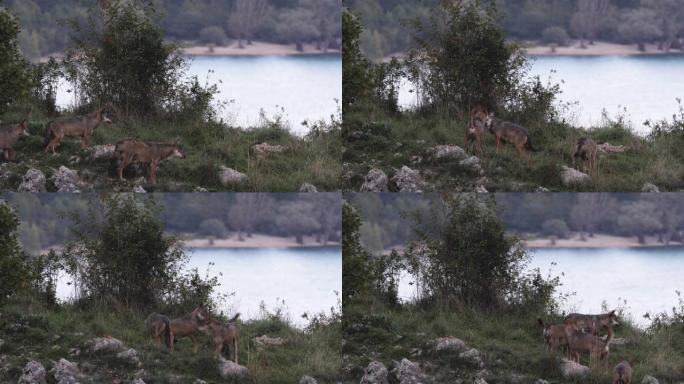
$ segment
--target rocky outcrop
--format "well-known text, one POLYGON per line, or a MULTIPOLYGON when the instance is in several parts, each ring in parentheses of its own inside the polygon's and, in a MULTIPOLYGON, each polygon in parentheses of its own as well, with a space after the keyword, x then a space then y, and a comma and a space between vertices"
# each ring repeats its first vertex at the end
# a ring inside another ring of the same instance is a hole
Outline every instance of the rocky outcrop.
POLYGON ((148 192, 140 185, 135 185, 133 189, 132 190, 133 193, 136 193, 143 194, 148 192))
POLYGON ((253 146, 253 149, 256 154, 263 157, 269 154, 276 153, 280 153, 286 150, 286 147, 282 145, 271 145, 267 143, 262 143, 253 146))
POLYGON ((106 159, 110 159, 113 157, 115 149, 115 144, 106 144, 104 145, 97 145, 92 147, 90 151, 92 152, 90 156, 91 160, 106 159))
POLYGON ((279 337, 270 337, 266 335, 262 335, 262 336, 255 337, 254 340, 257 345, 262 347, 279 346, 283 345, 285 342, 285 340, 279 337))
POLYGON ((642 188, 641 191, 641 192, 646 193, 660 193, 660 192, 659 188, 655 185, 651 183, 645 183, 642 188))
POLYGON ((80 180, 78 175, 76 171, 70 169, 64 166, 60 166, 58 170, 54 173, 50 179, 54 185, 57 192, 61 192, 80 193, 80 187, 79 189, 80 180))
POLYGON ((616 146, 609 143, 604 143, 597 146, 598 150, 604 153, 610 154, 611 153, 621 153, 625 152, 626 149, 624 145, 618 145, 616 146))
POLYGON ((318 191, 316 187, 314 185, 307 182, 306 182, 302 184, 299 189, 299 192, 306 193, 317 193, 318 191))
POLYGON ((302 376, 299 382, 299 384, 318 384, 316 380, 312 377, 307 375, 303 375, 305 376, 302 376))
POLYGON ((457 338, 450 336, 435 339, 432 343, 434 351, 438 352, 451 351, 461 352, 467 349, 466 343, 457 338))
POLYGON ((18 191, 21 192, 34 192, 34 193, 46 191, 46 178, 43 172, 34 168, 30 168, 23 177, 20 185, 18 191))
POLYGON ((80 372, 77 365, 63 358, 62 357, 55 365, 50 371, 50 372, 58 384, 78 384, 80 376, 80 372))
POLYGON ((398 380, 400 384, 420 384, 424 381, 422 373, 420 369, 416 364, 409 360, 404 357, 396 366, 392 371, 398 380))
POLYGON ((590 374, 590 368, 582 365, 573 361, 563 358, 560 363, 560 367, 561 373, 563 377, 568 379, 577 378, 581 378, 586 376, 590 374))
POLYGON ((227 186, 237 185, 246 183, 248 180, 248 176, 245 174, 228 167, 222 166, 221 165, 218 176, 220 181, 222 185, 227 186))
POLYGON ((117 339, 108 336, 108 337, 95 338, 87 342, 86 343, 86 351, 89 353, 96 353, 117 352, 121 351, 125 348, 123 342, 117 339))
POLYGON ((427 150, 430 157, 434 160, 442 160, 463 159, 468 157, 467 153, 461 148, 455 145, 438 145, 427 150))
POLYGON ((386 367, 381 362, 377 361, 372 361, 364 370, 362 378, 359 384, 389 384, 389 373, 386 367))
POLYGON ((376 168, 372 168, 365 177, 361 188, 361 192, 388 192, 388 178, 386 174, 381 170, 376 168))
POLYGON ((566 166, 562 166, 560 176, 563 184, 568 187, 573 186, 579 186, 591 183, 591 177, 587 174, 579 171, 573 168, 570 168, 566 166))
POLYGON ((644 376, 641 382, 641 384, 659 384, 659 381, 654 377, 649 375, 645 375, 647 376, 644 376))
POLYGON ((392 180, 396 185, 399 191, 399 192, 412 193, 418 193, 422 192, 422 179, 419 172, 410 168, 407 166, 403 166, 395 175, 392 180))
POLYGON ((128 349, 123 351, 117 354, 117 358, 126 363, 134 366, 138 366, 139 365, 141 361, 140 357, 138 353, 135 349, 131 348, 128 349))
POLYGON ((44 367, 40 362, 36 361, 29 361, 24 368, 20 377, 17 383, 20 384, 44 384, 47 382, 46 379, 47 373, 44 367))
POLYGON ((481 163, 479 158, 475 156, 471 156, 464 159, 459 162, 459 165, 467 171, 473 173, 481 173, 482 171, 481 163))
POLYGON ((231 378, 243 378, 249 376, 249 370, 245 367, 241 365, 237 364, 232 361, 221 358, 218 365, 219 374, 221 377, 226 379, 231 378))
POLYGON ((459 354, 459 358, 470 364, 478 366, 482 366, 483 364, 480 353, 477 349, 471 348, 459 354))

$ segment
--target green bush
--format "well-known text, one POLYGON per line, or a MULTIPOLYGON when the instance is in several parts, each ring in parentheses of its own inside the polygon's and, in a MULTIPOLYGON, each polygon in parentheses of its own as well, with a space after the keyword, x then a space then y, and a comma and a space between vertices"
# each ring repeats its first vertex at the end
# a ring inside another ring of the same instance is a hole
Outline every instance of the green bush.
POLYGON ((19 100, 26 95, 29 84, 29 79, 27 71, 28 64, 24 59, 19 51, 17 38, 19 33, 19 24, 15 17, 4 8, 0 8, 0 85, 1 89, 0 94, 0 113, 5 112, 9 105, 19 100))
POLYGON ((565 46, 568 44, 569 38, 567 31, 563 27, 555 26, 553 27, 549 27, 543 30, 542 35, 542 41, 546 44, 555 44, 559 46, 565 46))
POLYGON ((28 255, 24 252, 19 243, 17 229, 19 225, 19 220, 16 213, 4 201, 0 200, 0 305, 4 304, 6 300, 15 294, 29 287, 33 280, 28 255))
POLYGON ((227 37, 224 29, 218 26, 209 26, 211 27, 206 27, 200 30, 200 38, 203 43, 208 44, 213 44, 218 46, 222 46, 226 45, 227 41, 227 37))

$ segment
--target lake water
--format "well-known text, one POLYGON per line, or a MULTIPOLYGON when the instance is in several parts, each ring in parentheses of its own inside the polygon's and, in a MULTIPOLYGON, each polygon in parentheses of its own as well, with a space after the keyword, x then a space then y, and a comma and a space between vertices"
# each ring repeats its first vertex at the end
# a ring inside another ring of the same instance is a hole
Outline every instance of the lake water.
MULTIPOLYGON (((316 248, 195 249, 191 254, 188 268, 198 268, 202 277, 208 267, 211 276, 217 276, 221 285, 218 290, 222 293, 234 294, 227 299, 224 310, 231 315, 236 311, 240 312, 243 319, 252 319, 260 317, 260 305, 262 301, 270 312, 277 308, 282 308, 295 325, 303 326, 309 323, 300 317, 305 312, 312 314, 323 312, 329 313, 331 307, 338 307, 338 292, 341 296, 342 282, 342 265, 341 248, 337 247, 316 248)), ((57 288, 58 298, 67 299, 73 295, 73 288, 66 284, 66 279, 61 279, 57 288)))
MULTIPOLYGON (((559 97, 560 102, 577 102, 566 115, 570 122, 579 126, 589 127, 599 124, 602 119, 602 110, 606 110, 609 117, 614 118, 619 114, 626 114, 637 132, 647 133, 649 128, 642 124, 647 120, 671 119, 672 115, 678 112, 677 98, 684 99, 684 55, 647 55, 639 56, 567 57, 563 56, 530 58, 531 62, 530 76, 539 75, 543 83, 551 82, 560 84, 562 93, 559 97)), ((406 82, 400 89, 400 103, 405 109, 416 104, 416 94, 409 91, 414 87, 406 82)))
MULTIPOLYGON (((650 322, 642 317, 646 313, 655 314, 665 311, 671 314, 673 308, 678 302, 676 291, 684 291, 684 248, 644 248, 616 249, 537 249, 533 251, 530 269, 539 268, 545 277, 550 268, 553 276, 561 276, 560 293, 577 293, 568 299, 563 309, 568 311, 592 314, 602 312, 602 303, 605 302, 610 309, 626 307, 634 322, 645 327, 650 322)), ((399 295, 403 300, 411 300, 416 297, 416 290, 412 276, 404 274, 400 280, 399 295)))
MULTIPOLYGON (((242 127, 252 127, 259 124, 261 109, 270 118, 281 114, 288 123, 293 131, 303 135, 308 130, 300 124, 305 120, 314 121, 322 119, 329 120, 330 116, 337 113, 342 95, 342 64, 340 54, 325 55, 235 57, 201 56, 190 58, 189 75, 197 75, 203 85, 206 79, 218 85, 220 92, 218 100, 231 102, 221 115, 229 122, 242 127)), ((73 104, 73 95, 67 91, 71 88, 66 84, 62 84, 58 90, 57 103, 63 107, 73 104)))

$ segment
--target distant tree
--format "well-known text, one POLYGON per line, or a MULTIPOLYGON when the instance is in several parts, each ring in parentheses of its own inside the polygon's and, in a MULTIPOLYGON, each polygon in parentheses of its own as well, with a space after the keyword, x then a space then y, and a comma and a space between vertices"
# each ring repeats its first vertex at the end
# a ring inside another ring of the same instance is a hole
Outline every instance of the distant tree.
POLYGON ((616 223, 630 235, 637 237, 639 244, 646 244, 645 236, 656 233, 662 230, 663 224, 660 217, 659 217, 656 204, 646 201, 637 201, 622 207, 616 223))
POLYGON ((349 9, 344 8, 342 17, 343 21, 342 55, 343 73, 342 80, 343 90, 342 94, 344 107, 343 111, 354 102, 370 97, 374 89, 374 85, 371 73, 372 64, 368 61, 361 51, 360 46, 360 36, 362 32, 362 28, 358 17, 352 13, 349 9))
POLYGON ((360 239, 359 231, 361 224, 361 219, 357 210, 348 202, 344 202, 342 209, 342 245, 343 265, 342 272, 343 276, 342 283, 343 291, 342 300, 344 306, 355 300, 367 298, 374 283, 371 265, 370 256, 361 244, 360 239))
POLYGON ((382 229, 379 224, 375 223, 369 223, 367 222, 362 225, 360 229, 361 239, 364 246, 367 249, 372 253, 376 255, 380 255, 384 250, 384 246, 382 238, 382 229))
POLYGON ((552 236, 563 239, 568 238, 570 234, 570 231, 565 221, 561 219, 550 219, 545 221, 542 225, 543 232, 547 236, 552 236))
POLYGON ((547 44, 555 44, 559 46, 566 46, 568 43, 569 37, 566 31, 563 27, 555 26, 553 27, 549 27, 543 30, 542 37, 543 41, 547 44))
POLYGON ((299 0, 299 6, 312 11, 313 18, 312 22, 318 30, 317 49, 327 52, 334 34, 341 28, 341 0, 299 0))
POLYGON ((9 298, 15 294, 29 287, 32 281, 32 272, 29 257, 24 251, 19 243, 17 230, 19 225, 19 218, 12 208, 0 199, 0 306, 6 303, 9 298))
POLYGON ((264 193, 240 193, 235 195, 233 202, 229 211, 227 221, 229 227, 237 231, 239 240, 243 242, 245 234, 251 238, 255 228, 268 214, 273 207, 272 200, 268 194, 264 193))
POLYGON ((610 10, 610 0, 577 0, 577 11, 572 17, 570 24, 572 29, 576 36, 580 39, 582 47, 585 47, 585 40, 587 40, 593 45, 604 24, 606 16, 610 10))
POLYGON ((246 40, 248 45, 251 45, 254 34, 261 26, 268 14, 270 6, 268 0, 235 0, 233 12, 231 14, 228 22, 229 30, 237 37, 239 48, 244 48, 243 41, 246 40))
POLYGON ((304 244, 304 236, 313 234, 321 230, 321 224, 315 214, 315 205, 308 201, 302 200, 296 200, 284 204, 279 207, 275 223, 283 232, 291 236, 294 236, 297 243, 304 244))
POLYGON ((607 220, 610 216, 616 212, 618 208, 615 200, 610 194, 604 193, 583 193, 581 194, 576 194, 575 202, 570 211, 570 224, 580 232, 580 238, 585 241, 585 235, 588 231, 589 236, 593 237, 596 230, 599 225, 607 220))
POLYGON ((684 3, 680 0, 641 0, 642 7, 655 12, 656 23, 660 28, 662 32, 661 40, 659 40, 658 48, 661 50, 669 51, 675 41, 678 34, 684 34, 684 3))
POLYGON ((208 44, 213 44, 217 46, 224 46, 227 41, 227 37, 222 27, 216 26, 210 26, 202 29, 199 34, 202 42, 208 44))
POLYGON ((7 9, 0 7, 0 113, 4 112, 9 105, 27 95, 29 87, 29 82, 27 70, 28 65, 22 56, 18 48, 19 23, 16 19, 7 9))
POLYGON ((223 221, 216 219, 209 219, 202 221, 199 228, 202 234, 206 236, 211 236, 217 238, 222 238, 226 236, 227 230, 223 221))
POLYGON ((626 11, 622 16, 618 29, 618 33, 629 42, 637 44, 639 51, 646 52, 645 42, 654 41, 662 38, 664 34, 658 21, 656 12, 650 9, 642 8, 626 11))
POLYGON ((295 9, 287 10, 280 14, 276 28, 277 33, 284 39, 295 43, 297 51, 304 52, 304 43, 321 38, 321 34, 319 30, 312 22, 315 16, 312 10, 304 8, 295 9))

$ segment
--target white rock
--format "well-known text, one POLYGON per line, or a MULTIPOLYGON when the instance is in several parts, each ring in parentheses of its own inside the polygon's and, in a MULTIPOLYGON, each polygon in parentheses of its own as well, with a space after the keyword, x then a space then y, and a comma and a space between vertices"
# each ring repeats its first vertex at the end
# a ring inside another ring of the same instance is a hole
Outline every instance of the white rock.
POLYGON ((471 348, 459 354, 459 358, 468 362, 475 365, 481 365, 482 363, 481 356, 480 358, 480 353, 477 349, 471 348))
POLYGON ((572 378, 584 377, 590 374, 590 368, 582 365, 570 360, 564 358, 561 359, 560 368, 562 376, 569 379, 572 378))
POLYGON ((29 361, 24 368, 20 377, 17 384, 46 384, 46 379, 47 373, 44 367, 40 362, 36 361, 29 361))
POLYGON ((399 384, 421 384, 423 381, 423 376, 421 370, 415 363, 405 358, 393 369, 394 376, 395 375, 399 381, 399 384))
POLYGON ((299 384, 317 384, 317 382, 313 377, 306 375, 305 375, 300 378, 299 384))
POLYGON ((364 373, 360 382, 360 384, 389 384, 389 374, 385 366, 381 362, 377 361, 373 361, 364 369, 364 373))
POLYGON ((92 147, 91 152, 92 150, 91 159, 100 159, 104 158, 108 159, 113 157, 116 145, 112 144, 107 144, 105 145, 99 145, 92 147))
POLYGON ((237 364, 232 361, 221 358, 218 365, 219 373, 222 378, 245 377, 249 376, 249 370, 245 367, 241 365, 237 364))
POLYGON ((46 190, 45 183, 46 185, 46 178, 43 172, 37 169, 31 168, 26 173, 23 178, 18 190, 20 192, 45 192, 46 190))
POLYGON ((138 353, 135 349, 129 348, 129 349, 122 351, 117 354, 117 358, 121 359, 123 361, 127 362, 128 364, 135 365, 137 366, 140 362, 140 357, 138 353))
POLYGON ((645 183, 642 188, 641 191, 641 192, 646 193, 660 193, 660 192, 659 188, 655 185, 651 183, 645 183))
POLYGON ((466 152, 461 148, 455 145, 439 145, 427 150, 431 155, 433 159, 439 160, 452 159, 462 159, 468 156, 466 152))
POLYGON ((302 184, 299 189, 299 192, 308 193, 317 193, 318 191, 316 187, 314 185, 307 182, 306 182, 302 184))
POLYGON ((88 346, 88 353, 103 352, 118 352, 124 349, 124 344, 119 340, 112 337, 104 337, 100 338, 95 338, 87 342, 88 346))
POLYGON ((64 166, 60 166, 58 170, 54 173, 51 179, 58 193, 59 192, 63 192, 80 193, 79 185, 80 181, 79 177, 76 171, 70 169, 64 166))
POLYGON ((266 335, 262 335, 254 338, 255 343, 259 346, 265 347, 270 346, 279 346, 284 344, 285 343, 284 339, 283 339, 279 337, 270 337, 266 335))
POLYGON ((413 170, 407 166, 403 166, 395 175, 392 179, 397 186, 400 192, 411 193, 422 193, 422 180, 419 171, 413 170))
POLYGON ((248 176, 245 174, 228 167, 221 166, 219 172, 219 178, 222 185, 227 186, 246 183, 248 180, 248 176))
POLYGON ((482 170, 480 160, 477 156, 471 156, 465 159, 464 159, 459 162, 459 165, 465 169, 470 172, 476 173, 480 173, 482 170))
POLYGON ((647 376, 644 376, 641 382, 641 384, 659 384, 659 381, 654 377, 649 375, 645 375, 647 376))
POLYGON ((54 377, 58 384, 77 384, 79 380, 80 373, 77 365, 63 358, 61 358, 50 371, 54 377))
POLYGON ((139 193, 143 194, 148 192, 140 185, 135 185, 132 191, 134 193, 139 193))
POLYGON ((467 349, 466 343, 457 338, 450 336, 438 338, 433 341, 434 350, 438 352, 445 351, 463 351, 467 349))
POLYGON ((582 185, 591 183, 591 177, 587 174, 566 166, 562 166, 560 176, 562 181, 565 186, 569 186, 582 185))
POLYGON ((361 188, 361 192, 388 192, 388 178, 386 174, 381 170, 376 168, 372 168, 368 173, 365 178, 361 188))
POLYGON ((262 143, 253 146, 254 151, 257 155, 264 156, 271 153, 280 153, 286 150, 286 147, 282 145, 271 145, 267 143, 262 143))

